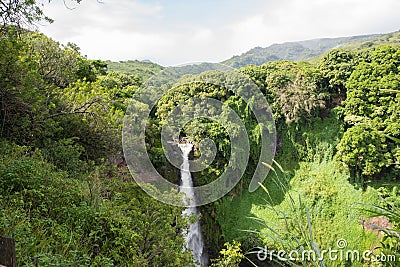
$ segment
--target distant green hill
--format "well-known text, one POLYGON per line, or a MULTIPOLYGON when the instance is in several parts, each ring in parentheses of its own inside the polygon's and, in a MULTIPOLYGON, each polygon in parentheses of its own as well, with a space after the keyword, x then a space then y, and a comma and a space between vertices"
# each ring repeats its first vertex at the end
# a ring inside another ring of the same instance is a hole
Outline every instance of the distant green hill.
MULTIPOLYGON (((333 38, 323 38, 294 42, 288 42, 280 44, 274 44, 266 48, 256 47, 246 52, 239 56, 235 56, 220 63, 236 68, 242 67, 250 64, 261 65, 267 62, 283 60, 300 61, 300 60, 317 59, 322 55, 335 48, 342 48, 352 50, 359 50, 371 47, 385 44, 400 45, 400 31, 384 34, 375 34, 333 38)), ((136 75, 143 78, 144 80, 161 71, 164 67, 155 63, 148 61, 129 60, 117 62, 107 61, 109 71, 118 71, 130 74, 136 75)))
POLYGON ((256 47, 239 56, 235 56, 221 63, 237 68, 250 64, 261 65, 266 62, 282 60, 290 60, 295 61, 304 60, 319 56, 332 49, 340 47, 351 49, 360 49, 382 44, 389 44, 400 43, 400 31, 387 34, 375 34, 346 37, 332 38, 324 38, 293 42, 288 42, 281 44, 274 44, 266 48, 256 47))
POLYGON ((399 46, 400 44, 400 31, 390 33, 377 35, 377 37, 369 40, 360 41, 352 42, 347 43, 342 46, 341 47, 345 49, 355 50, 359 50, 375 46, 383 45, 387 44, 399 46))
POLYGON ((108 71, 117 71, 129 74, 135 75, 145 80, 149 78, 163 69, 163 67, 157 64, 156 64, 149 61, 127 60, 129 61, 121 61, 117 62, 107 61, 106 62, 108 66, 108 71))

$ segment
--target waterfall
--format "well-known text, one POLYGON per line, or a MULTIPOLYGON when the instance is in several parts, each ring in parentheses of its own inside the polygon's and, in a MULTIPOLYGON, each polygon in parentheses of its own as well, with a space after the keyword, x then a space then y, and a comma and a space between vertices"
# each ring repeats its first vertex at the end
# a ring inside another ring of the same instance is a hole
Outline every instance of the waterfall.
MULTIPOLYGON (((181 180, 180 191, 185 193, 184 200, 186 204, 189 198, 190 203, 190 207, 189 207, 183 211, 183 216, 198 215, 199 213, 196 207, 196 201, 193 189, 193 183, 190 171, 189 170, 189 153, 193 150, 193 145, 189 143, 184 144, 178 144, 182 152, 183 162, 181 166, 181 180)), ((208 257, 206 253, 202 236, 200 223, 197 219, 197 221, 191 224, 189 230, 183 233, 187 247, 192 251, 195 261, 199 263, 203 266, 207 266, 208 262, 208 257)))

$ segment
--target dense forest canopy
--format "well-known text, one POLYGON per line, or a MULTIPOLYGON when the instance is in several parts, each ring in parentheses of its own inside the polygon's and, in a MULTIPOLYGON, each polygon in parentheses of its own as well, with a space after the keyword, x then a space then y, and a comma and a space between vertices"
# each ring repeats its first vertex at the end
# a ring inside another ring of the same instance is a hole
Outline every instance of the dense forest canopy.
MULTIPOLYGON (((23 29, 47 19, 37 1, 0 1, 2 24, 0 42, 0 180, 0 235, 16 238, 18 266, 194 266, 192 253, 183 249, 185 242, 182 233, 194 219, 181 216, 183 208, 164 204, 148 196, 131 177, 123 157, 121 138, 124 116, 135 93, 141 90, 144 81, 164 68, 155 64, 135 61, 119 62, 88 60, 74 43, 63 45, 37 32, 23 29)), ((250 156, 243 177, 227 196, 213 203, 201 207, 201 219, 207 247, 214 266, 237 266, 253 256, 245 253, 258 246, 268 245, 274 249, 308 247, 315 241, 321 248, 331 246, 337 239, 346 237, 350 247, 362 250, 378 244, 383 248, 375 253, 398 253, 398 239, 389 234, 383 239, 376 232, 364 230, 359 220, 368 220, 368 211, 352 207, 358 202, 382 206, 393 215, 387 215, 394 230, 398 231, 400 197, 397 189, 400 169, 400 48, 396 43, 382 45, 379 40, 376 45, 363 45, 356 48, 330 50, 320 58, 309 62, 284 60, 240 67, 238 71, 253 81, 269 104, 275 122, 277 138, 276 164, 264 164, 272 170, 261 188, 251 195, 247 190, 262 153, 261 136, 267 125, 260 125, 248 102, 221 85, 197 82, 205 77, 221 80, 225 74, 216 70, 183 77, 174 89, 164 94, 150 114, 147 124, 145 140, 147 151, 156 170, 174 184, 179 184, 179 174, 165 156, 160 136, 163 125, 168 122, 168 115, 178 105, 194 98, 212 98, 222 102, 235 112, 243 123, 249 138, 250 156), (311 240, 303 231, 315 226, 311 240), (272 242, 282 238, 288 242, 272 242)), ((227 167, 231 158, 229 131, 214 120, 202 118, 190 121, 180 133, 195 144, 194 158, 202 157, 197 147, 204 138, 213 139, 216 149, 215 158, 209 167, 193 174, 195 185, 205 185, 218 178, 227 167)), ((369 262, 331 261, 326 266, 367 266, 369 262)), ((179 203, 183 200, 180 195, 159 192, 179 203)), ((319 264, 309 262, 295 264, 319 264)))

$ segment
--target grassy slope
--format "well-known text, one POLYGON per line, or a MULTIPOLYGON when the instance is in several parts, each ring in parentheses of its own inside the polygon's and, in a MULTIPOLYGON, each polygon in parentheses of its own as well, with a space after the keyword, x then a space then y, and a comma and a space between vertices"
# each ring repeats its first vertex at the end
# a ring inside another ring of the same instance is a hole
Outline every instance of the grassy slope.
MULTIPOLYGON (((290 142, 290 134, 286 134, 283 138, 283 147, 276 160, 282 163, 287 174, 277 173, 281 181, 287 180, 290 194, 296 199, 299 194, 302 200, 310 209, 315 240, 321 249, 334 248, 337 240, 343 237, 348 243, 348 248, 361 250, 370 249, 376 242, 375 234, 365 232, 360 224, 361 218, 365 215, 355 203, 359 202, 368 203, 377 203, 378 200, 376 190, 371 188, 364 190, 358 189, 348 182, 349 176, 332 158, 336 144, 342 132, 341 123, 333 116, 316 122, 302 129, 296 143, 290 142), (300 157, 305 160, 300 161, 296 159, 300 157)), ((289 195, 281 190, 274 181, 275 174, 270 173, 264 184, 268 190, 269 196, 263 189, 259 189, 253 193, 243 190, 242 194, 233 200, 226 198, 217 206, 218 221, 221 225, 223 235, 226 241, 237 240, 244 242, 246 247, 261 246, 263 242, 254 237, 249 240, 249 233, 241 231, 250 229, 260 231, 267 231, 259 223, 248 217, 256 217, 262 219, 275 229, 280 229, 282 222, 275 212, 264 205, 268 203, 273 205, 277 210, 287 212, 289 208, 289 195)), ((268 242, 267 238, 263 237, 264 242, 268 242)), ((358 266, 356 262, 351 266, 358 266)), ((328 266, 334 266, 331 262, 328 266)))
POLYGON ((130 60, 126 61, 122 61, 118 62, 106 61, 108 68, 109 71, 116 71, 123 72, 123 73, 135 75, 145 80, 156 74, 163 69, 163 67, 157 64, 150 62, 144 62, 136 60, 130 60))

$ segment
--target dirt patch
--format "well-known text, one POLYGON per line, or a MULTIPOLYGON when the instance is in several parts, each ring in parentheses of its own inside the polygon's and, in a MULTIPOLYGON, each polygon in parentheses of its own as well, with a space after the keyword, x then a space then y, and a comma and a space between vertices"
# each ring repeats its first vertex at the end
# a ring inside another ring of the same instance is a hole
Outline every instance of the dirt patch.
POLYGON ((362 224, 364 229, 367 230, 375 232, 378 232, 378 238, 381 238, 384 233, 380 228, 389 229, 393 226, 392 225, 389 220, 386 216, 377 216, 379 217, 367 218, 362 218, 361 220, 361 224, 362 224))

